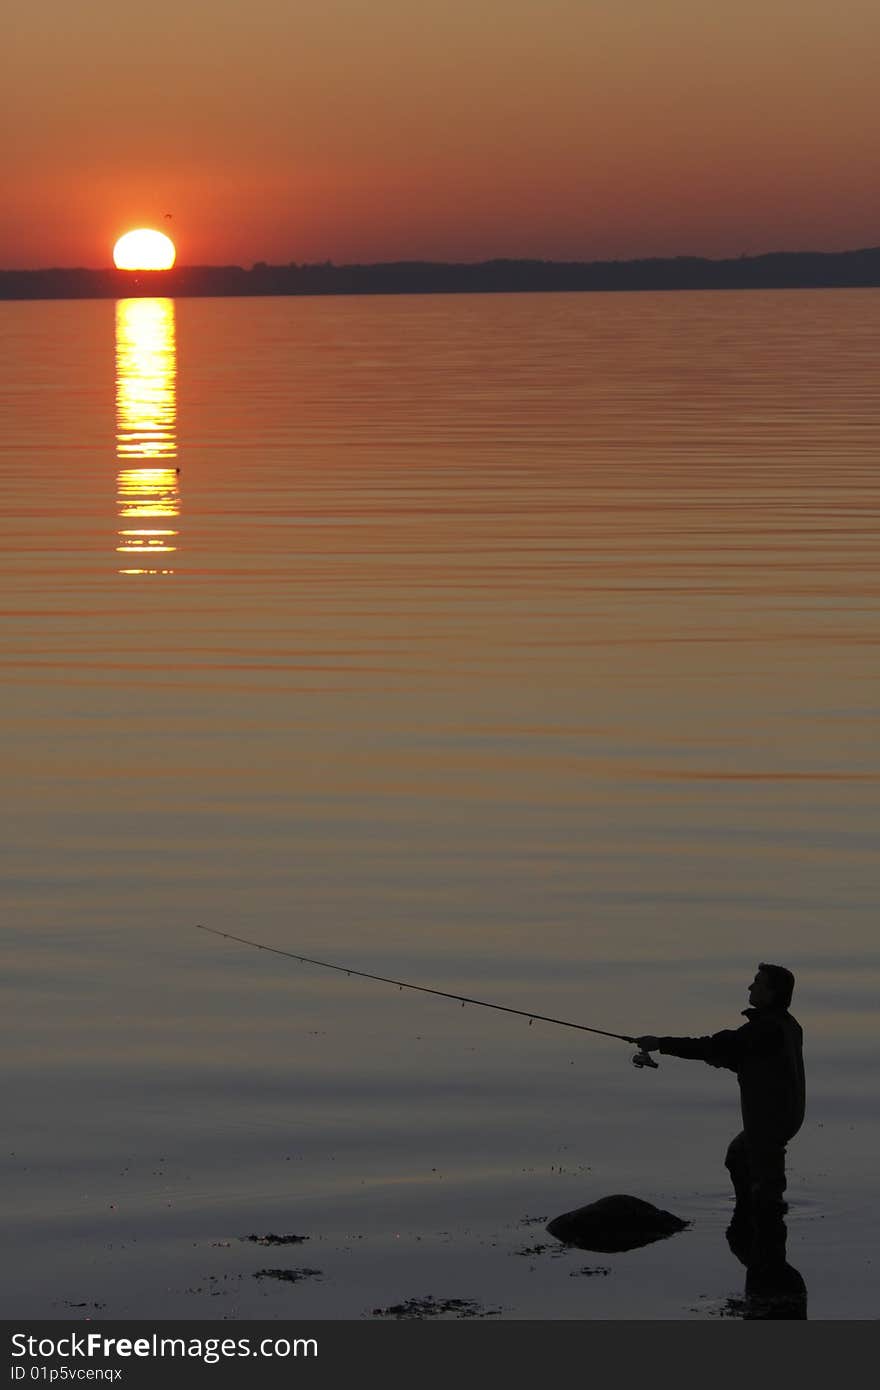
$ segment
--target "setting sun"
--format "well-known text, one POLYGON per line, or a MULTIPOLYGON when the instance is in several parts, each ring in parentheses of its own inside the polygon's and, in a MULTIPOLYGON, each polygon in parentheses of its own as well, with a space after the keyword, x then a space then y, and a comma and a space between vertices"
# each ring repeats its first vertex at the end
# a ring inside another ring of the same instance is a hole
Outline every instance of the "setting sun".
POLYGON ((168 236, 155 230, 143 228, 130 231, 118 239, 114 247, 113 256, 115 267, 124 270, 164 270, 172 267, 175 260, 176 252, 174 244, 168 236))

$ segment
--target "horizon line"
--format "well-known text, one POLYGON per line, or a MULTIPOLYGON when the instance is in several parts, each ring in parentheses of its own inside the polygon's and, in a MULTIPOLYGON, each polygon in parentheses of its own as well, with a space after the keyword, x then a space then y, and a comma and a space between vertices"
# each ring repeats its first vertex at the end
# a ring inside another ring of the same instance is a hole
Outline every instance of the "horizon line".
POLYGON ((133 275, 168 276, 178 271, 201 270, 241 271, 246 274, 262 269, 368 269, 399 266, 474 267, 506 264, 513 265, 574 266, 627 265, 663 262, 698 261, 716 265, 784 256, 849 256, 880 252, 880 244, 833 251, 812 248, 782 249, 714 256, 690 252, 622 257, 610 256, 581 259, 534 256, 490 256, 475 260, 449 260, 412 257, 373 261, 357 260, 336 262, 331 259, 307 261, 277 261, 256 260, 248 266, 233 262, 219 263, 179 263, 163 270, 127 270, 116 267, 112 262, 99 265, 0 267, 1 275, 57 273, 111 273, 123 276, 133 275))

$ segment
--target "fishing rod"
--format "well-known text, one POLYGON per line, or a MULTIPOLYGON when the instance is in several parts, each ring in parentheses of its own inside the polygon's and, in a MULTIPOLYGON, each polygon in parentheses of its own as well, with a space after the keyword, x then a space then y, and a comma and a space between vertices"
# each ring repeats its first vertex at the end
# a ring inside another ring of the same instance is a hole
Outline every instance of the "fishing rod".
MULTIPOLYGON (((637 1038, 523 1010, 408 982, 309 957, 199 924, 195 928, 260 950, 284 956, 302 963, 307 963, 358 977, 395 985, 400 989, 406 989, 430 994, 460 1002, 463 1007, 468 1004, 528 1018, 530 1026, 536 1020, 612 1038, 637 1045, 637 1038)), ((640 1049, 631 1060, 638 1067, 648 1067, 656 1069, 658 1065, 647 1052, 640 1049)))

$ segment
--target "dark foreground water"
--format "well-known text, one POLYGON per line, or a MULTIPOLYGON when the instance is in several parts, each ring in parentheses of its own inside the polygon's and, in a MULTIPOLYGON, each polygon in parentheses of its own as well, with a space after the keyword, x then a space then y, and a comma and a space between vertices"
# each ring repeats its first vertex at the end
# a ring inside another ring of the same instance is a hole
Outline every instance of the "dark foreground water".
POLYGON ((730 1208, 722 1153, 739 1124, 733 1077, 669 1058, 656 1073, 632 1069, 627 1045, 302 966, 194 931, 197 922, 345 964, 621 1032, 705 1032, 736 1025, 757 960, 789 964, 806 1037, 810 1110, 790 1155, 789 1259, 806 1280, 811 1318, 876 1317, 878 880, 878 292, 39 303, 0 305, 0 531, 4 801, 4 1200, 11 1239, 2 1273, 5 1316, 359 1317, 428 1293, 508 1318, 706 1318, 739 1314, 744 1275, 723 1240, 730 1208), (543 1230, 544 1218, 619 1190, 649 1199, 694 1222, 682 1235, 624 1255, 564 1251, 543 1230), (309 1236, 301 1245, 261 1246, 241 1238, 269 1232, 309 1236), (261 1270, 319 1270, 294 1282, 261 1270))

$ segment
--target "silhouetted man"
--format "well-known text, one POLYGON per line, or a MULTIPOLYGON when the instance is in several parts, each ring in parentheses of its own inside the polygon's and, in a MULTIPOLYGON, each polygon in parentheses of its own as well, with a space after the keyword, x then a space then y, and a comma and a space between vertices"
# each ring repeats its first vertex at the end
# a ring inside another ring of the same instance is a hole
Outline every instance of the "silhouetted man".
POLYGON ((740 1085, 743 1128, 729 1146, 725 1162, 732 1179, 736 1200, 732 1228, 753 1228, 778 1219, 785 1210, 785 1146, 802 1125, 805 1106, 805 1089, 801 1027, 788 1010, 794 987, 794 975, 782 966, 761 963, 749 991, 750 1007, 743 1012, 748 1021, 737 1030, 726 1030, 702 1038, 643 1036, 636 1040, 641 1049, 697 1060, 735 1071, 740 1085))

